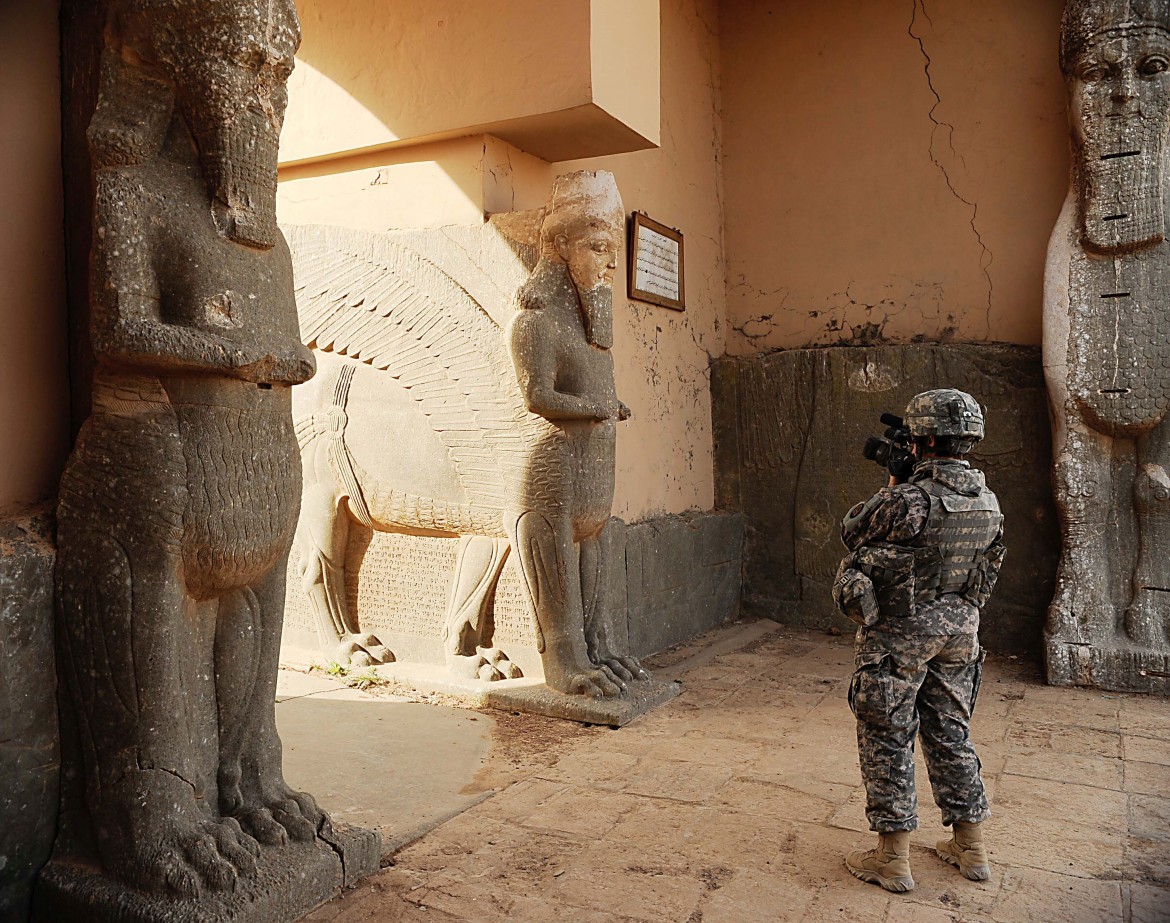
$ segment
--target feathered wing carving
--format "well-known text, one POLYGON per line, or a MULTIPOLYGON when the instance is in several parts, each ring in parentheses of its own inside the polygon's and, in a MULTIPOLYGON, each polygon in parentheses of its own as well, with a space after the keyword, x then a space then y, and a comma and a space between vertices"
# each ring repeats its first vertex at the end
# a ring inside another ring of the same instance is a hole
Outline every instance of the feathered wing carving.
POLYGON ((540 421, 526 410, 500 327, 457 281, 420 255, 380 235, 343 228, 298 225, 285 230, 293 257, 296 295, 302 339, 309 347, 351 357, 388 373, 406 387, 449 452, 455 472, 472 503, 503 510, 508 486, 520 480, 528 450, 541 437, 540 421))

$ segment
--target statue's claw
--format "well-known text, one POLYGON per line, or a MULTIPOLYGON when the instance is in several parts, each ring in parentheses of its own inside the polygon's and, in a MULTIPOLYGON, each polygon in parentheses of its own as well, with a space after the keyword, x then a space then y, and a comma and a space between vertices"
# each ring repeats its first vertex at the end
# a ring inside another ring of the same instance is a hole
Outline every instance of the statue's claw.
POLYGON ((467 678, 476 678, 486 681, 495 681, 521 678, 523 674, 522 670, 508 658, 504 652, 497 648, 487 648, 468 655, 448 654, 447 661, 448 670, 455 675, 467 678))
POLYGON ((150 889, 192 899, 198 898, 202 890, 234 892, 240 877, 255 874, 259 845, 230 818, 221 821, 195 824, 185 829, 177 825, 163 837, 164 845, 150 856, 140 861, 136 877, 150 889))
POLYGON ((334 660, 341 665, 362 668, 377 664, 392 663, 396 660, 391 650, 387 647, 373 634, 348 634, 342 637, 334 652, 334 660))
POLYGON ((565 691, 571 694, 583 695, 592 698, 615 698, 621 696, 624 688, 617 680, 605 667, 576 674, 571 678, 565 691))

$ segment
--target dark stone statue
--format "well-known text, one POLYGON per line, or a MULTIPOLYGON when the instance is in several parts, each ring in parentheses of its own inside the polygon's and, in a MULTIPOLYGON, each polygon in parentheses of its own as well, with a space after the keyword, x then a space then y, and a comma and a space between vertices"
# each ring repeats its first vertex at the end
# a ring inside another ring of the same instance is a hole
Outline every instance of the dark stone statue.
POLYGON ((275 694, 287 558, 299 511, 300 461, 291 418, 290 387, 313 376, 313 356, 300 342, 289 251, 275 221, 277 147, 299 28, 292 0, 124 0, 112 4, 103 48, 100 96, 88 133, 95 191, 91 273, 91 333, 95 364, 92 414, 82 429, 60 484, 56 575, 60 658, 70 715, 72 769, 84 787, 84 808, 66 803, 53 863, 43 877, 39 911, 45 919, 292 919, 377 861, 377 837, 334 827, 311 797, 286 785, 275 723, 275 694))
POLYGON ((1055 496, 1063 525, 1063 552, 1047 628, 1048 675, 1052 683, 1170 692, 1170 354, 1165 316, 1170 298, 1170 244, 1166 239, 1167 134, 1170 129, 1170 6, 1162 0, 1069 0, 1062 25, 1061 64, 1069 89, 1073 163, 1071 189, 1050 243, 1045 290, 1045 366, 1054 417, 1055 496))

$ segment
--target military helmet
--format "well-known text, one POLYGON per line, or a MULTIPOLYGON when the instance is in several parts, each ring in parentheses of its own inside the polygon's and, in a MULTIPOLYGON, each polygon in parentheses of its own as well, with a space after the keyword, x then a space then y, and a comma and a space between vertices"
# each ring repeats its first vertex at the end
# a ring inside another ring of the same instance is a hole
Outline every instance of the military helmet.
POLYGON ((943 388, 919 393, 911 399, 905 411, 904 421, 912 436, 949 436, 976 441, 984 437, 984 419, 979 403, 970 395, 957 389, 943 388))

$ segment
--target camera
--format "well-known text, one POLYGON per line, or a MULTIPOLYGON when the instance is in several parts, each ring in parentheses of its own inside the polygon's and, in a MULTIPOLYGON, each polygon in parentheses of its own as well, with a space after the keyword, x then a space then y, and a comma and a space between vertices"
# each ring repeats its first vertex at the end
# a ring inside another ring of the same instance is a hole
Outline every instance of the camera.
POLYGON ((911 475, 917 460, 911 452, 912 437, 902 418, 888 412, 881 415, 880 422, 887 427, 884 436, 871 436, 867 438, 862 450, 862 456, 887 469, 898 481, 904 481, 911 475))

